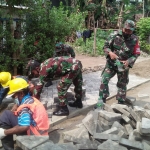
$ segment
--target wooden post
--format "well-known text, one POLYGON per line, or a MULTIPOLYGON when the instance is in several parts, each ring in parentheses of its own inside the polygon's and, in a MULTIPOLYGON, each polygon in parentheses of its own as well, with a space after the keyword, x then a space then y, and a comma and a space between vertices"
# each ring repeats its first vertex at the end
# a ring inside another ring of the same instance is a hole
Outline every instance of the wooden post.
POLYGON ((93 55, 97 54, 96 53, 96 37, 97 27, 96 29, 94 25, 94 37, 93 50, 93 55))

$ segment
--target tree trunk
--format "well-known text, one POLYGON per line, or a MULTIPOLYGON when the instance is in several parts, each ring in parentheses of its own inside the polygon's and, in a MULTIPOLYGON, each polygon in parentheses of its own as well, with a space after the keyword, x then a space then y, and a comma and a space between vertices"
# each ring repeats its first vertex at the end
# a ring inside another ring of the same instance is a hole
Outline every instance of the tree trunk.
POLYGON ((122 19, 123 13, 124 3, 121 3, 121 7, 120 12, 118 18, 117 26, 120 30, 122 26, 122 19))

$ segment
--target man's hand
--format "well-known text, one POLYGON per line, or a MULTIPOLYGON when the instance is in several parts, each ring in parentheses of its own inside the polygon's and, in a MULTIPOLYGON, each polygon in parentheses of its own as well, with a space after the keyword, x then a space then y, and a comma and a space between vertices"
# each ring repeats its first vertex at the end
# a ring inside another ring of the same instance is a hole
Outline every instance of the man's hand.
POLYGON ((6 136, 4 132, 5 130, 2 128, 0 128, 0 140, 4 138, 6 136))
POLYGON ((13 112, 17 110, 18 106, 16 103, 12 108, 11 111, 13 112))
POLYGON ((114 53, 110 51, 109 53, 108 53, 111 59, 114 60, 118 58, 118 56, 114 53))
POLYGON ((127 68, 129 64, 128 60, 124 61, 121 61, 125 67, 126 68, 127 68))

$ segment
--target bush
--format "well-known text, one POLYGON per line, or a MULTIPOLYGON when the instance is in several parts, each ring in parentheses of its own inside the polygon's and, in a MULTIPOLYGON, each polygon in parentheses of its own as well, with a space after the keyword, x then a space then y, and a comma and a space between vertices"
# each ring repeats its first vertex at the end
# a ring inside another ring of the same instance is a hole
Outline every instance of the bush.
POLYGON ((150 35, 150 17, 146 18, 141 18, 137 23, 137 30, 136 30, 138 37, 139 35, 140 44, 142 51, 144 51, 148 53, 150 53, 150 44, 148 42, 148 38, 150 35))

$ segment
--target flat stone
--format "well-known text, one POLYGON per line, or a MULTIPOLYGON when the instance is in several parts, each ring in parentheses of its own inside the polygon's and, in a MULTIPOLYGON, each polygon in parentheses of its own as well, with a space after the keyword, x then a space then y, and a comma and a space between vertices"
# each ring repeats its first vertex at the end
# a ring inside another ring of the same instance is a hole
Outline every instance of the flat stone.
POLYGON ((88 131, 83 124, 78 128, 76 128, 72 130, 67 131, 63 133, 63 136, 67 135, 72 136, 75 138, 80 138, 89 139, 89 135, 88 131))
POLYGON ((144 106, 145 109, 149 109, 150 111, 150 104, 148 103, 147 102, 144 106))
POLYGON ((110 129, 103 132, 101 133, 104 134, 118 134, 119 131, 118 130, 116 127, 114 127, 110 129))
POLYGON ((145 117, 144 112, 145 114, 145 109, 142 107, 138 106, 134 106, 134 111, 140 118, 141 120, 143 116, 144 117, 145 117))
POLYGON ((82 122, 87 129, 92 136, 95 132, 96 130, 96 128, 98 117, 98 112, 96 111, 90 111, 87 115, 82 121, 82 122))
POLYGON ((27 135, 23 135, 25 136, 17 136, 16 141, 17 145, 23 149, 24 150, 30 150, 48 141, 49 141, 49 136, 37 136, 33 135, 29 136, 27 135))
POLYGON ((123 138, 121 138, 119 142, 119 144, 120 144, 126 147, 131 148, 138 150, 143 150, 143 146, 141 142, 137 141, 139 142, 135 141, 131 141, 123 138))
POLYGON ((130 121, 129 117, 125 116, 126 115, 122 114, 122 119, 127 123, 131 122, 130 121))
POLYGON ((109 134, 95 133, 93 137, 96 139, 103 140, 108 140, 109 139, 115 141, 119 141, 120 139, 121 138, 117 135, 109 134))
MULTIPOLYGON (((98 146, 94 144, 91 144, 87 143, 85 144, 76 144, 76 148, 79 150, 97 150, 97 148, 98 146)), ((71 148, 70 150, 72 150, 71 148)))
POLYGON ((133 132, 133 129, 131 125, 130 124, 126 124, 125 127, 129 135, 131 132, 133 132))
POLYGON ((115 121, 113 125, 112 124, 112 128, 115 127, 119 128, 117 129, 119 130, 123 130, 123 131, 127 136, 128 134, 126 130, 121 124, 116 121, 115 121))
MULTIPOLYGON (((58 146, 65 150, 78 150, 75 145, 71 142, 69 143, 65 143, 57 144, 58 146)), ((46 149, 45 148, 45 150, 46 150, 46 149)))
POLYGON ((121 129, 117 135, 121 138, 127 138, 127 136, 121 129))
POLYGON ((81 138, 77 138, 72 135, 73 136, 65 134, 64 136, 63 134, 63 140, 66 142, 73 142, 79 144, 84 144, 82 143, 86 144, 87 142, 91 143, 92 142, 88 139, 80 137, 81 138))
POLYGON ((129 117, 130 115, 130 113, 124 109, 122 108, 118 105, 117 105, 112 109, 116 112, 118 112, 125 115, 129 117))
POLYGON ((142 100, 150 97, 149 96, 148 94, 142 94, 138 93, 138 98, 140 98, 142 100))
POLYGON ((104 110, 110 112, 114 112, 110 105, 109 105, 105 103, 104 104, 104 110))
POLYGON ((56 144, 50 143, 51 142, 47 142, 45 143, 44 143, 32 149, 33 150, 68 150, 70 149, 66 149, 62 148, 56 144))
POLYGON ((109 121, 117 121, 122 118, 121 115, 122 114, 117 113, 104 111, 100 111, 99 114, 99 115, 109 121))
POLYGON ((141 128, 141 132, 145 134, 149 134, 150 132, 150 119, 144 118, 142 118, 141 128))
POLYGON ((99 117, 99 121, 103 122, 105 125, 106 126, 114 125, 112 124, 116 121, 118 121, 119 123, 120 120, 121 119, 113 121, 109 121, 102 117, 99 117))
POLYGON ((118 143, 111 140, 108 140, 102 143, 102 144, 98 146, 98 150, 118 150, 116 149, 121 150, 126 150, 128 149, 124 147, 118 144, 118 143))
POLYGON ((150 150, 150 145, 148 144, 144 141, 142 142, 144 149, 145 150, 150 150))
POLYGON ((132 108, 129 108, 131 116, 133 117, 136 122, 141 121, 140 117, 136 114, 132 108))

